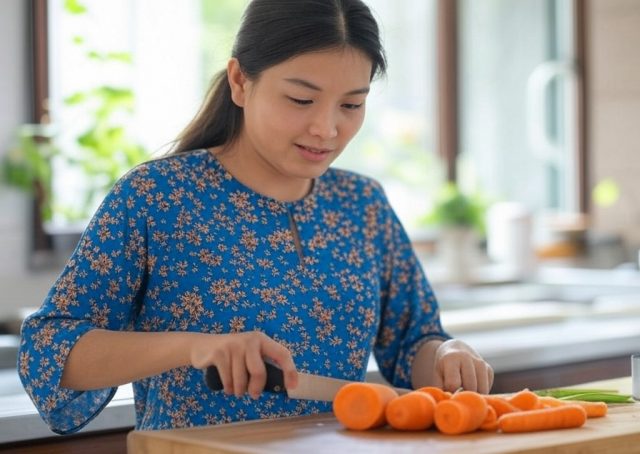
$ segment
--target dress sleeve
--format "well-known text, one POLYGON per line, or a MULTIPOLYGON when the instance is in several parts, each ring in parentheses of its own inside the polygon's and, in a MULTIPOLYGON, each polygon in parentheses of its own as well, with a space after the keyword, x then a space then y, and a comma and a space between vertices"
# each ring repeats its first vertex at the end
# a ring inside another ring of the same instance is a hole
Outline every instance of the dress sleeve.
POLYGON ((38 311, 28 317, 23 323, 18 359, 18 372, 24 387, 44 420, 55 433, 64 434, 78 431, 94 418, 109 402, 117 388, 108 388, 81 392, 62 387, 60 383, 64 366, 70 351, 81 336, 92 329, 126 330, 135 316, 139 294, 144 284, 146 265, 146 227, 145 210, 137 206, 138 195, 135 186, 136 178, 130 173, 118 182, 107 196, 88 225, 71 257, 38 311))
POLYGON ((451 338, 441 327, 438 303, 421 265, 415 254, 409 237, 383 193, 381 191, 381 212, 382 260, 383 266, 381 288, 381 320, 377 337, 373 352, 383 377, 393 385, 398 387, 411 388, 411 365, 418 350, 426 342, 433 339, 445 340, 451 338))

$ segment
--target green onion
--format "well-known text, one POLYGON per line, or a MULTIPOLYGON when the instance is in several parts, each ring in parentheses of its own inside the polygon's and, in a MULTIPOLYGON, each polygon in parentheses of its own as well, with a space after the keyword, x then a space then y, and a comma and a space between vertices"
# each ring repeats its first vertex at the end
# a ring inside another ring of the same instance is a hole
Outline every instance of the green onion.
POLYGON ((533 391, 540 396, 549 396, 563 400, 576 400, 594 402, 617 403, 630 403, 634 402, 631 395, 621 394, 616 390, 608 389, 591 389, 569 388, 557 388, 533 391))

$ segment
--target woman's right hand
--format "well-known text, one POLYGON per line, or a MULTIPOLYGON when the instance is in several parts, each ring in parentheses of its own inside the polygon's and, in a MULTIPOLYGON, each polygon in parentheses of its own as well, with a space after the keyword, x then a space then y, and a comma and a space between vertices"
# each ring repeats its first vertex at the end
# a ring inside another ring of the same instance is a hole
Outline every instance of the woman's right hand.
POLYGON ((290 352, 288 349, 263 333, 258 331, 215 335, 205 334, 198 336, 196 341, 191 346, 190 356, 193 367, 203 369, 209 366, 215 366, 219 373, 225 393, 235 395, 239 397, 248 392, 252 398, 257 399, 263 390, 266 383, 266 370, 264 364, 264 358, 268 358, 276 363, 283 371, 285 384, 285 388, 292 389, 297 385, 297 371, 290 352))

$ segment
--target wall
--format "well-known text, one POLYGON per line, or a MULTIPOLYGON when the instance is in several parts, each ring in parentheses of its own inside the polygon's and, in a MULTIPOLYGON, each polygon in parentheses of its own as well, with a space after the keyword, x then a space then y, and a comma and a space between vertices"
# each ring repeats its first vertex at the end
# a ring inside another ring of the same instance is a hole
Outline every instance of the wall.
POLYGON ((590 178, 593 185, 604 178, 613 178, 621 188, 621 196, 615 204, 609 207, 594 207, 594 220, 596 229, 610 232, 623 233, 633 252, 640 247, 640 184, 637 179, 640 174, 640 49, 640 0, 590 0, 587 4, 588 18, 587 25, 590 33, 589 50, 588 83, 590 110, 588 134, 591 148, 590 178))

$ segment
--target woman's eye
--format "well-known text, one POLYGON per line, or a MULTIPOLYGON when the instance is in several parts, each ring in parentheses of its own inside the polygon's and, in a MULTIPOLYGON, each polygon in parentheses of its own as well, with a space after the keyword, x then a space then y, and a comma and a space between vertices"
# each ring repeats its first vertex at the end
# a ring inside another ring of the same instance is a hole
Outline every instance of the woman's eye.
POLYGON ((290 100, 295 103, 301 105, 307 105, 312 103, 312 101, 311 100, 301 99, 290 97, 289 98, 290 100))
POLYGON ((363 105, 363 103, 359 103, 361 104, 343 104, 343 107, 349 110, 356 110, 362 107, 363 105))

